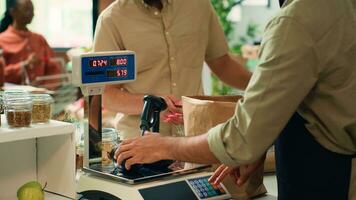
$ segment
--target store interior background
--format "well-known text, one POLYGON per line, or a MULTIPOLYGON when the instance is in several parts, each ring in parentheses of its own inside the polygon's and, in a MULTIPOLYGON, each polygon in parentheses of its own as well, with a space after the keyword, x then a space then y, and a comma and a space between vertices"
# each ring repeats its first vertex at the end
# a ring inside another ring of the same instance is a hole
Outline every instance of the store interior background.
MULTIPOLYGON (((49 42, 52 47, 57 48, 67 48, 83 46, 87 47, 91 46, 93 25, 93 8, 100 13, 103 10, 115 0, 78 0, 74 1, 68 0, 32 0, 35 8, 35 17, 30 27, 34 31, 43 34, 49 42)), ((248 5, 236 6, 241 8, 239 9, 233 10, 239 12, 235 26, 235 36, 238 37, 244 34, 249 23, 254 23, 258 25, 261 33, 269 18, 279 9, 278 1, 270 0, 245 0, 248 5), (266 7, 265 4, 269 4, 266 7)), ((2 0, 0 3, 0 16, 3 16, 6 6, 6 1, 2 0)))
MULTIPOLYGON (((93 39, 94 29, 97 17, 107 6, 111 4, 115 0, 32 0, 35 8, 35 16, 29 27, 32 31, 42 34, 46 39, 55 52, 56 58, 60 59, 68 72, 68 76, 70 76, 71 66, 71 56, 86 51, 90 51, 93 39)), ((242 4, 236 5, 229 17, 233 28, 232 32, 227 38, 230 46, 240 43, 240 45, 251 45, 261 40, 262 33, 268 20, 279 10, 279 4, 277 0, 245 0, 242 4), (248 29, 251 25, 255 27, 254 33, 254 37, 247 37, 248 29), (241 43, 241 38, 248 38, 242 44, 241 43)), ((55 119, 73 123, 77 126, 77 136, 76 140, 77 146, 77 151, 82 153, 83 145, 83 135, 84 129, 81 122, 84 116, 83 105, 77 101, 81 97, 78 88, 73 87, 67 87, 63 90, 73 90, 74 97, 69 99, 70 95, 58 95, 57 97, 61 104, 56 105, 58 109, 55 108, 55 119), (62 96, 64 100, 59 100, 62 96)), ((232 90, 224 91, 218 90, 213 86, 220 83, 216 83, 210 72, 205 65, 202 75, 205 93, 208 95, 219 95, 234 94, 241 91, 232 90)), ((251 72, 258 62, 257 58, 240 58, 243 56, 235 54, 251 72)), ((115 113, 103 113, 107 119, 102 126, 109 127, 114 125, 115 113)), ((6 7, 5 0, 0 0, 0 16, 3 16, 6 7)), ((265 180, 274 183, 274 177, 265 180)), ((269 191, 274 194, 277 187, 273 186, 274 192, 269 191)), ((221 0, 222 2, 228 0, 221 0)))
MULTIPOLYGON (((46 39, 55 52, 57 58, 61 60, 68 73, 68 77, 70 77, 71 65, 71 57, 76 54, 83 52, 90 51, 91 49, 96 21, 101 12, 115 0, 78 0, 74 1, 70 0, 32 0, 35 8, 35 16, 29 27, 32 31, 42 34, 46 39)), ((279 8, 279 4, 277 0, 236 0, 236 2, 243 2, 236 5, 226 20, 229 20, 232 26, 232 30, 227 39, 230 46, 238 45, 251 45, 261 40, 263 30, 267 22, 279 8), (253 37, 248 37, 248 27, 254 26, 253 37), (242 43, 241 38, 246 38, 242 43)), ((240 92, 230 88, 228 91, 216 89, 214 86, 221 84, 221 82, 216 83, 206 65, 202 75, 205 93, 208 95, 220 95, 233 94, 240 92)), ((83 118, 83 109, 78 111, 74 103, 79 97, 69 98, 63 101, 61 107, 66 107, 64 117, 55 118, 60 120, 79 123, 82 116, 83 118)), ((254 58, 244 58, 234 52, 237 58, 242 60, 243 64, 252 71, 254 66, 259 62, 254 58)), ((0 16, 3 16, 6 6, 6 0, 0 0, 0 16)), ((217 2, 228 4, 232 0, 211 0, 212 3, 217 2)), ((73 91, 72 94, 77 94, 73 91)))
MULTIPOLYGON (((42 34, 46 39, 55 52, 57 59, 61 60, 68 73, 68 77, 70 77, 71 65, 71 57, 76 54, 83 52, 90 51, 94 33, 94 29, 96 21, 101 12, 115 0, 32 0, 35 8, 35 16, 29 27, 32 31, 42 34)), ((267 22, 279 8, 279 4, 277 0, 237 0, 234 2, 242 2, 233 7, 227 19, 222 19, 230 21, 232 27, 232 31, 227 37, 228 42, 231 47, 237 44, 242 45, 252 45, 261 40, 263 30, 267 22), (248 37, 248 28, 252 26, 256 29, 253 30, 253 37, 248 37), (245 41, 240 39, 245 37, 245 41)), ((75 123, 78 127, 78 145, 81 141, 83 129, 81 127, 81 120, 84 116, 83 103, 77 101, 81 96, 77 88, 68 86, 60 89, 64 90, 57 92, 58 96, 54 95, 56 102, 54 110, 55 119, 58 120, 75 123)), ((220 95, 235 94, 241 92, 225 86, 219 81, 215 81, 206 65, 204 68, 202 78, 206 95, 220 95)), ((258 62, 257 58, 245 58, 234 51, 234 55, 248 68, 252 71, 258 62)), ((115 115, 115 113, 106 112, 105 114, 104 126, 113 127, 115 115)), ((6 6, 5 0, 0 0, 0 16, 3 16, 6 6)), ((226 5, 235 1, 227 0, 211 0, 212 4, 223 3, 226 5)), ((66 84, 70 85, 70 81, 66 84)))
MULTIPOLYGON (((82 48, 89 49, 92 43, 93 33, 93 28, 95 25, 95 20, 102 10, 103 10, 115 0, 78 0, 74 1, 68 0, 32 0, 35 8, 35 16, 29 27, 32 31, 37 32, 45 36, 50 45, 55 51, 57 57, 63 58, 66 63, 70 61, 67 55, 69 50, 73 48, 82 48)), ((234 29, 233 33, 229 39, 229 43, 236 43, 237 40, 245 35, 249 24, 257 25, 257 35, 256 40, 260 39, 264 28, 267 22, 279 8, 278 1, 270 0, 245 0, 243 5, 237 5, 233 12, 234 29)), ((206 70, 203 76, 206 93, 210 94, 213 92, 211 86, 210 73, 206 70)), ((0 16, 3 16, 6 7, 5 0, 0 0, 0 16)), ((248 41, 251 43, 254 41, 248 41)))

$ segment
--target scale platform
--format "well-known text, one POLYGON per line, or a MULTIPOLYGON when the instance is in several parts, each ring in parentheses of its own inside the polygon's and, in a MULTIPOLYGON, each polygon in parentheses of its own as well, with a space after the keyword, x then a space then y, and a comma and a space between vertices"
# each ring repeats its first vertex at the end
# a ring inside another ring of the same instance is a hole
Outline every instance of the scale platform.
POLYGON ((130 171, 129 173, 122 170, 121 167, 116 165, 115 169, 110 172, 105 172, 101 167, 101 163, 90 164, 90 167, 84 167, 83 170, 84 172, 94 174, 92 175, 98 176, 102 178, 106 178, 119 181, 120 182, 128 184, 138 184, 159 179, 163 177, 172 176, 177 177, 177 176, 189 174, 199 172, 210 167, 209 165, 204 165, 187 163, 175 161, 167 167, 161 168, 157 168, 151 169, 153 168, 142 167, 137 171, 130 171))

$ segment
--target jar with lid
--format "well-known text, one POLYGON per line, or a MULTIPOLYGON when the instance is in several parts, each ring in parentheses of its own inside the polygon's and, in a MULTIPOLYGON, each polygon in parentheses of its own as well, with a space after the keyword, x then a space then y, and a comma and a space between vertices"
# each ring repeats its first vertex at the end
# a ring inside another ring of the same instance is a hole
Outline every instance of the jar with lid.
POLYGON ((26 91, 18 89, 12 89, 8 90, 5 90, 3 95, 4 101, 5 102, 8 100, 6 99, 18 98, 29 97, 29 93, 26 91))
POLYGON ((28 96, 25 96, 21 97, 5 97, 5 113, 7 121, 7 123, 10 128, 14 128, 29 127, 31 123, 32 107, 32 99, 28 96))
POLYGON ((32 94, 31 97, 33 102, 32 107, 32 123, 48 123, 51 118, 51 106, 53 103, 53 98, 48 94, 32 94))
POLYGON ((102 145, 101 143, 102 151, 102 171, 105 172, 109 173, 113 171, 115 168, 114 162, 110 157, 110 153, 115 146, 117 146, 118 142, 118 131, 117 133, 116 129, 110 128, 103 128, 102 131, 102 145))

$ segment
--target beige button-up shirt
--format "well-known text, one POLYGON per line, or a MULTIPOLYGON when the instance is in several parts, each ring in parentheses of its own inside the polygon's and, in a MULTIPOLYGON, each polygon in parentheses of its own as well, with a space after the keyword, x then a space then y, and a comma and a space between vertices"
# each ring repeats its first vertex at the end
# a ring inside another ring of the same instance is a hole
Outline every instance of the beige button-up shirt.
MULTIPOLYGON (((94 52, 102 51, 131 50, 136 52, 137 56, 137 81, 125 84, 122 87, 131 93, 144 94, 172 94, 178 97, 185 95, 193 95, 202 94, 202 82, 201 78, 202 68, 204 60, 210 60, 218 58, 228 53, 228 47, 217 17, 211 5, 209 0, 163 0, 163 8, 161 12, 153 7, 148 6, 141 0, 117 0, 102 13, 98 21, 94 44, 94 52)), ((139 116, 129 115, 123 115, 116 126, 125 138, 130 138, 139 134, 139 116)), ((161 123, 161 133, 171 133, 176 130, 170 128, 167 124, 161 123)))
POLYGON ((308 121, 307 128, 320 144, 331 151, 343 154, 351 155, 356 153, 356 0, 288 0, 282 9, 268 24, 263 38, 259 64, 246 91, 244 101, 240 101, 236 108, 235 116, 225 123, 210 130, 208 137, 210 148, 216 157, 225 164, 238 165, 257 160, 262 155, 278 136, 292 115, 296 111, 308 121))

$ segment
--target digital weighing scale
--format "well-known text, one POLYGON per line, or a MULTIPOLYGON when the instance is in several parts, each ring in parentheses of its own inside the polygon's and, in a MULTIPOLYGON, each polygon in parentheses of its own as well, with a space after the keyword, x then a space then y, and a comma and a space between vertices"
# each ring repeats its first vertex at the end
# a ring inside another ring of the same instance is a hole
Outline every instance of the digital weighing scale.
POLYGON ((74 58, 73 63, 73 80, 74 84, 81 88, 86 100, 85 113, 86 113, 85 128, 84 171, 79 180, 77 191, 79 199, 100 200, 168 200, 211 200, 230 199, 230 195, 222 184, 217 187, 212 186, 207 180, 212 174, 204 171, 208 166, 179 162, 175 162, 165 169, 161 169, 152 173, 124 173, 119 166, 111 171, 106 171, 101 168, 101 144, 102 140, 101 105, 101 95, 103 94, 105 85, 114 84, 119 84, 136 80, 136 76, 135 53, 131 51, 117 51, 115 52, 103 52, 83 54, 74 58))

